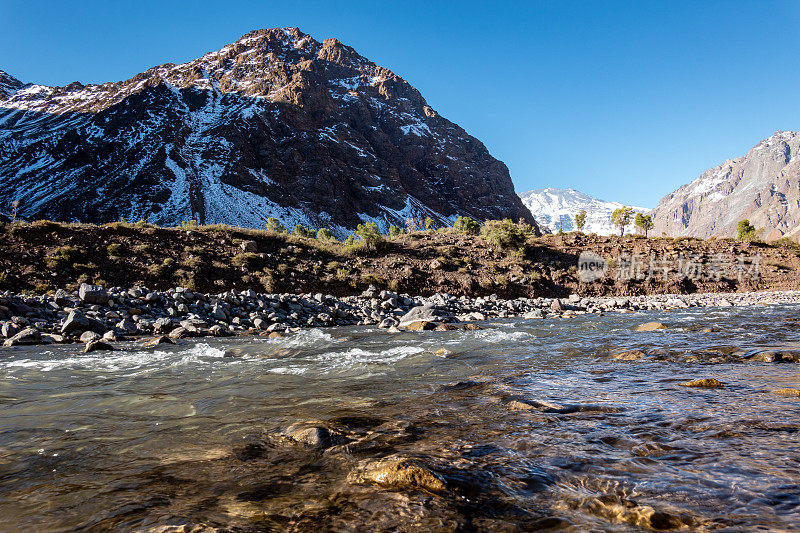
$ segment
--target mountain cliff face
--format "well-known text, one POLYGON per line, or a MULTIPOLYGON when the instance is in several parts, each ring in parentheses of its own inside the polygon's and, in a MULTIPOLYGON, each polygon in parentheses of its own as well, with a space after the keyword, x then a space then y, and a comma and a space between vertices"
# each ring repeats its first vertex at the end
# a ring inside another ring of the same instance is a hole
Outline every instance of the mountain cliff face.
MULTIPOLYGON (((611 217, 614 210, 623 206, 623 203, 600 200, 574 189, 545 188, 533 190, 519 194, 522 202, 531 212, 540 228, 554 232, 558 232, 562 223, 564 232, 576 230, 575 218, 582 210, 586 210, 587 216, 583 232, 601 235, 619 234, 619 230, 611 223, 611 217)), ((634 211, 646 213, 648 208, 633 207, 634 211)))
POLYGON ((763 229, 762 238, 772 240, 785 236, 797 238, 800 232, 800 132, 779 131, 767 139, 761 141, 744 156, 726 162, 715 168, 708 170, 695 180, 663 198, 653 212, 654 235, 666 234, 672 236, 688 235, 701 237, 718 236, 735 236, 739 220, 747 219, 758 228, 763 229))
POLYGON ((514 192, 506 165, 491 156, 483 144, 429 107, 421 94, 403 79, 364 58, 335 39, 318 42, 294 28, 253 31, 227 46, 188 63, 160 65, 122 82, 85 86, 76 82, 64 87, 24 84, 0 70, 0 211, 16 199, 21 217, 97 222, 146 219, 162 225, 175 225, 184 220, 262 227, 268 217, 277 217, 287 225, 326 226, 342 235, 362 221, 402 225, 406 218, 430 216, 444 222, 462 213, 477 219, 502 218, 533 220, 514 192))

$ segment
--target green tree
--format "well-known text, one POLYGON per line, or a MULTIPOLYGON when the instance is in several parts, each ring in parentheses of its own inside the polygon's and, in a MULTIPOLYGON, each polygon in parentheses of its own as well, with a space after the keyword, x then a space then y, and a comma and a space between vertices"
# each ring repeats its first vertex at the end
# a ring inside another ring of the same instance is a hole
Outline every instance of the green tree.
POLYGON ((454 223, 453 227, 457 232, 468 235, 477 235, 480 231, 480 224, 476 221, 468 217, 463 216, 459 216, 454 223))
POLYGON ((273 232, 278 233, 286 233, 287 231, 285 227, 281 224, 280 220, 274 217, 271 217, 267 219, 266 225, 266 229, 273 232))
POLYGON ((367 248, 374 249, 383 242, 383 237, 380 232, 378 226, 373 222, 368 222, 364 224, 358 224, 355 233, 361 240, 367 248))
POLYGON ((637 213, 634 222, 635 227, 647 237, 649 230, 654 226, 652 219, 650 215, 645 215, 641 213, 637 213))
POLYGON ((744 219, 738 223, 737 240, 742 241, 752 241, 756 239, 758 232, 757 228, 750 223, 748 219, 744 219))
POLYGON ((575 222, 576 228, 581 232, 585 226, 587 215, 587 211, 584 209, 579 212, 575 217, 575 222))
POLYGON ((431 217, 429 216, 425 218, 424 223, 426 230, 428 230, 432 229, 435 223, 435 220, 431 217))
POLYGON ((629 225, 634 212, 632 208, 627 206, 623 206, 616 209, 612 212, 612 219, 611 217, 612 224, 620 230, 620 236, 624 236, 625 227, 629 225))
POLYGON ((532 234, 532 229, 530 225, 524 223, 520 224, 516 223, 509 219, 502 220, 487 220, 481 229, 481 233, 484 239, 498 249, 520 249, 525 245, 528 236, 532 234))
POLYGON ((298 223, 292 231, 292 235, 309 238, 315 238, 317 233, 310 229, 306 228, 298 223))
POLYGON ((336 240, 331 230, 327 228, 323 227, 317 231, 317 239, 321 241, 327 241, 336 240))

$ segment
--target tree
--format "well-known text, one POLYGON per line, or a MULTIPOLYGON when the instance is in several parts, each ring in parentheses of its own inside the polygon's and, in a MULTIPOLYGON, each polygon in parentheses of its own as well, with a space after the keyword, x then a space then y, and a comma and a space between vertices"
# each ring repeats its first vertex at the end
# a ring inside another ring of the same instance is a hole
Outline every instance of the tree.
POLYGON ((468 235, 477 235, 480 231, 480 224, 476 221, 468 217, 463 216, 459 216, 453 225, 453 227, 457 232, 468 235))
POLYGON ((287 231, 285 227, 281 223, 276 217, 271 217, 267 219, 266 225, 266 229, 273 232, 278 233, 286 233, 287 231))
POLYGON ((425 218, 424 223, 426 230, 431 230, 435 223, 435 220, 431 217, 429 216, 425 218))
POLYGON ((292 235, 309 238, 315 238, 317 233, 310 229, 306 228, 298 223, 292 231, 292 235))
POLYGON ((325 241, 336 240, 331 230, 327 228, 323 227, 317 231, 317 239, 321 241, 325 241))
POLYGON ((613 211, 611 221, 614 226, 620 229, 620 236, 623 236, 624 234, 625 227, 630 224, 633 213, 633 209, 631 207, 623 206, 618 208, 613 211))
POLYGON ((744 219, 739 222, 738 227, 737 240, 742 241, 752 241, 756 239, 758 232, 757 228, 750 223, 748 219, 744 219))
POLYGON ((585 224, 587 216, 587 211, 584 209, 579 212, 575 217, 575 223, 576 227, 579 231, 583 231, 585 224))
POLYGON ((644 233, 646 238, 649 230, 654 226, 652 219, 650 215, 645 215, 641 213, 637 213, 635 219, 634 224, 640 231, 644 233))
POLYGON ((366 247, 370 249, 375 249, 379 244, 383 242, 383 238, 377 225, 373 222, 368 222, 364 224, 358 224, 355 233, 363 242, 366 247))
POLYGON ((532 234, 532 227, 526 223, 518 224, 509 219, 501 220, 487 220, 481 229, 481 233, 486 241, 491 244, 497 249, 520 249, 525 245, 528 236, 532 234))

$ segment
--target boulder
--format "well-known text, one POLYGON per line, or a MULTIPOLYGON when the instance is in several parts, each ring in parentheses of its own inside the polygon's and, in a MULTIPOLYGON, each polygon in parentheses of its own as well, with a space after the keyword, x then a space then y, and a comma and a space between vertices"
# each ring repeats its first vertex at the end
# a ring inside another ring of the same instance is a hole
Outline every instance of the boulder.
POLYGON ((41 334, 36 328, 29 327, 22 330, 11 337, 5 340, 4 344, 5 346, 26 345, 32 345, 41 343, 41 334))
POLYGON ((12 322, 4 322, 0 328, 0 333, 3 337, 8 338, 12 337, 20 332, 20 328, 12 322))
POLYGON ((151 347, 163 344, 175 344, 174 340, 167 336, 164 335, 156 337, 147 340, 144 344, 147 347, 151 347))
POLYGON ((177 327, 169 333, 169 337, 173 339, 180 339, 190 337, 191 335, 185 328, 181 327, 177 327))
POLYGON ((543 319, 544 317, 544 313, 539 309, 533 309, 523 315, 523 318, 528 319, 543 319))
POLYGON ((473 323, 467 323, 462 326, 462 329, 466 331, 479 330, 483 330, 484 328, 477 324, 473 323))
POLYGON ((417 331, 434 330, 438 324, 434 322, 422 321, 415 321, 406 325, 406 329, 409 331, 417 331))
POLYGON ((79 297, 82 302, 89 304, 105 305, 109 300, 109 295, 105 288, 99 285, 94 285, 83 283, 79 289, 79 297))
POLYGON ((424 305, 414 307, 407 313, 401 317, 398 325, 401 327, 405 327, 414 322, 422 321, 429 322, 439 322, 449 318, 449 314, 446 312, 432 305, 424 305))
POLYGON ((138 330, 137 324, 131 319, 127 318, 122 320, 116 324, 116 328, 125 333, 129 334, 136 333, 138 330))
POLYGON ((455 325, 454 324, 442 323, 437 326, 434 330, 437 331, 449 331, 458 330, 459 328, 455 325))
POLYGON ((95 341, 88 342, 85 347, 84 353, 89 353, 94 351, 98 351, 102 350, 107 351, 114 351, 115 349, 112 345, 100 340, 93 340, 95 341))
POLYGON ((346 443, 347 439, 339 433, 323 426, 306 423, 300 423, 289 426, 284 433, 288 437, 296 442, 317 448, 325 449, 337 445, 346 443))
POLYGON ((551 304, 550 309, 553 312, 559 313, 564 311, 565 309, 560 300, 555 298, 551 304))
POLYGON ((244 240, 240 245, 240 247, 243 252, 247 252, 254 253, 258 251, 257 242, 250 240, 244 240))
POLYGON ((61 328, 61 333, 66 334, 78 331, 93 331, 102 334, 108 329, 104 324, 92 318, 84 316, 81 312, 73 309, 65 320, 61 328))
POLYGON ((171 319, 163 317, 159 318, 154 322, 153 327, 154 332, 159 333, 168 333, 173 330, 176 326, 171 319))
POLYGON ((84 331, 80 336, 79 340, 84 343, 86 343, 100 339, 101 335, 95 332, 91 331, 84 331))

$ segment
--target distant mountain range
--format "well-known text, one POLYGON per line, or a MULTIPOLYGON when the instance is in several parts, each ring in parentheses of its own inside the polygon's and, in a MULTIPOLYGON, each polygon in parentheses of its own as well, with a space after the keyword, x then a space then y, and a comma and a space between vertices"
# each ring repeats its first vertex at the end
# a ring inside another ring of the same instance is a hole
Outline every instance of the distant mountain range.
MULTIPOLYGON (((587 218, 583 232, 601 235, 616 234, 620 231, 611 224, 611 216, 614 210, 624 205, 618 202, 600 200, 573 189, 546 188, 528 191, 520 194, 523 204, 530 210, 540 227, 551 232, 557 232, 563 222, 563 231, 572 231, 576 229, 575 218, 582 210, 586 210, 587 218)), ((648 212, 649 208, 633 207, 636 212, 648 212)))
POLYGON ((190 220, 263 228, 267 217, 279 217, 285 225, 327 226, 342 236, 361 222, 374 221, 385 231, 390 224, 403 225, 407 218, 431 217, 445 224, 464 214, 479 220, 503 218, 534 220, 514 192, 507 166, 490 155, 485 146, 454 123, 440 116, 409 83, 333 38, 318 42, 295 27, 253 31, 229 45, 187 63, 159 65, 122 82, 86 85, 76 82, 61 88, 23 82, 0 70, 0 211, 17 200, 22 218, 96 222, 144 219, 167 226, 190 220))
POLYGON ((719 236, 735 236, 739 220, 748 219, 756 227, 762 229, 762 238, 772 240, 785 236, 797 239, 800 233, 800 132, 778 131, 752 148, 745 156, 727 160, 721 165, 705 172, 698 178, 663 198, 653 212, 654 234, 666 233, 671 236, 687 235, 700 237, 719 236))

